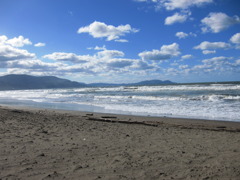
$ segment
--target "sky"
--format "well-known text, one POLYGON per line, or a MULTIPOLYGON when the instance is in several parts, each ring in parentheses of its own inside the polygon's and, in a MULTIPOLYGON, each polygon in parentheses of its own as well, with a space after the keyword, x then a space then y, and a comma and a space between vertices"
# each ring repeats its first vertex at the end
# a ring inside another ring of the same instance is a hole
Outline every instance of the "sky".
POLYGON ((0 0, 0 75, 15 74, 24 74, 40 76, 50 75, 86 83, 102 82, 117 83, 128 83, 154 79, 168 80, 181 83, 227 81, 240 81, 240 0, 235 0, 0 0))

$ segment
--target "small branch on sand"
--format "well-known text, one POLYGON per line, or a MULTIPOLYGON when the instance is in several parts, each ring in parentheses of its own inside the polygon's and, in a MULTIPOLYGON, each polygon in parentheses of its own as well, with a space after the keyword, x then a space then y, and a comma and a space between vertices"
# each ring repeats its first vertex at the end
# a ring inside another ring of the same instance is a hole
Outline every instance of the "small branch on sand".
POLYGON ((150 123, 144 121, 142 122, 138 121, 140 122, 136 121, 128 121, 120 120, 122 121, 118 120, 113 120, 111 119, 99 118, 90 117, 86 120, 97 121, 105 122, 116 123, 131 124, 136 124, 150 126, 156 127, 159 125, 150 123))

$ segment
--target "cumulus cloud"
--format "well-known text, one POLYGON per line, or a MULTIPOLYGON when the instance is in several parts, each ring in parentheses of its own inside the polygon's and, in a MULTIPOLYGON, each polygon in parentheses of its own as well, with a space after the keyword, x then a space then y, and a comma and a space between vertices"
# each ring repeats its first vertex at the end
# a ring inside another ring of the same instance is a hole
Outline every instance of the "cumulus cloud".
POLYGON ((213 0, 135 0, 133 1, 142 2, 151 2, 156 3, 156 7, 159 8, 164 8, 168 10, 183 9, 187 9, 191 7, 197 6, 198 7, 203 5, 208 4, 213 2, 213 0))
POLYGON ((237 33, 233 35, 230 39, 231 42, 236 44, 240 44, 240 33, 237 33))
POLYGON ((184 39, 190 36, 196 37, 197 35, 191 32, 189 33, 182 32, 178 32, 174 35, 180 39, 184 39))
POLYGON ((176 36, 180 39, 184 39, 184 38, 188 37, 188 34, 183 32, 178 32, 174 35, 176 36))
POLYGON ((202 53, 206 55, 209 54, 215 54, 217 52, 214 50, 203 50, 202 53))
MULTIPOLYGON (((125 54, 121 51, 115 50, 109 50, 105 49, 101 51, 100 51, 93 55, 78 55, 74 53, 56 52, 55 52, 51 54, 44 55, 43 58, 49 59, 57 61, 64 61, 73 63, 78 64, 80 63, 95 62, 99 61, 101 58, 102 60, 111 59, 117 57, 123 57, 124 55, 125 54)), ((100 50, 102 48, 97 47, 97 49, 99 49, 100 50)))
POLYGON ((6 40, 6 41, 5 43, 10 45, 14 47, 23 47, 25 45, 31 45, 32 43, 29 39, 22 37, 24 36, 18 36, 20 37, 15 37, 11 39, 6 40))
POLYGON ((211 3, 214 1, 212 0, 162 0, 158 1, 160 4, 168 10, 183 9, 187 9, 194 6, 201 6, 205 4, 211 3))
POLYGON ((188 55, 184 55, 180 58, 183 59, 189 59, 194 57, 190 54, 186 54, 188 55))
POLYGON ((138 54, 143 60, 166 60, 171 58, 175 56, 177 56, 181 54, 180 52, 179 45, 177 43, 173 43, 173 44, 168 45, 164 45, 159 49, 161 50, 157 50, 155 49, 151 51, 145 51, 138 54))
POLYGON ((77 32, 80 34, 81 33, 88 33, 95 38, 106 38, 108 42, 109 41, 113 41, 112 40, 120 42, 125 42, 128 40, 120 39, 121 36, 124 36, 129 33, 135 33, 139 31, 138 29, 133 28, 128 24, 124 25, 120 25, 116 27, 112 25, 108 25, 102 22, 94 21, 96 22, 94 22, 87 26, 79 28, 77 32))
POLYGON ((142 71, 151 70, 157 70, 159 68, 156 64, 152 63, 151 64, 148 62, 144 60, 135 60, 135 62, 132 66, 132 68, 136 69, 137 70, 144 70, 142 71))
POLYGON ((236 48, 235 46, 236 49, 240 49, 240 33, 237 33, 231 37, 230 40, 232 43, 236 44, 236 48))
POLYGON ((57 52, 55 52, 51 54, 44 55, 43 58, 49 59, 57 61, 65 61, 75 63, 84 63, 90 61, 94 59, 92 56, 88 55, 82 55, 82 56, 74 54, 74 53, 57 52))
POLYGON ((8 36, 3 35, 1 36, 0 37, 0 45, 3 44, 5 44, 8 38, 6 37, 8 36))
POLYGON ((95 50, 99 51, 102 50, 106 50, 106 46, 105 45, 101 47, 97 46, 93 47, 89 47, 86 49, 91 50, 95 50))
POLYGON ((202 60, 203 64, 202 68, 207 69, 208 69, 209 72, 214 71, 222 71, 226 70, 226 66, 227 67, 234 65, 228 61, 232 59, 232 57, 218 56, 220 57, 215 57, 208 59, 206 59, 202 60))
POLYGON ((125 54, 121 51, 115 50, 104 50, 97 53, 98 58, 105 58, 110 59, 116 57, 123 57, 124 55, 125 54))
POLYGON ((178 13, 173 14, 175 15, 170 16, 165 19, 165 25, 171 25, 177 23, 182 23, 186 21, 189 16, 188 14, 178 13))
POLYGON ((135 0, 133 1, 140 2, 147 2, 149 0, 135 0))
POLYGON ((198 64, 190 68, 189 68, 188 72, 197 73, 195 74, 209 73, 218 72, 216 73, 225 72, 232 72, 236 70, 237 69, 233 66, 237 63, 232 63, 229 61, 233 58, 232 57, 218 56, 219 57, 215 57, 208 59, 206 59, 202 60, 202 64, 198 64))
POLYGON ((40 42, 33 45, 36 47, 43 47, 47 44, 43 43, 40 42))
POLYGON ((238 60, 235 61, 235 66, 240 66, 240 59, 238 60))
POLYGON ((4 35, 0 36, 0 44, 5 45, 3 44, 8 45, 9 45, 13 47, 23 47, 25 45, 31 45, 32 43, 29 39, 25 38, 22 36, 15 37, 11 39, 8 39, 8 37, 4 35))
POLYGON ((30 41, 22 36, 17 37, 10 39, 7 38, 7 36, 0 36, 0 68, 6 68, 7 72, 10 73, 21 73, 19 74, 25 73, 29 74, 42 75, 47 72, 51 73, 56 72, 57 67, 62 66, 63 66, 63 64, 57 63, 47 63, 42 61, 38 59, 34 53, 31 53, 24 49, 20 49, 19 47, 23 47, 24 45, 31 44, 30 41))
MULTIPOLYGON (((13 43, 13 41, 9 43, 7 36, 0 36, 0 68, 6 69, 7 73, 16 73, 23 74, 21 73, 36 75, 56 75, 58 76, 80 74, 83 75, 104 75, 123 74, 130 73, 128 74, 137 73, 150 71, 156 69, 156 66, 152 65, 155 63, 148 64, 150 63, 140 59, 132 59, 124 58, 125 55, 124 52, 116 50, 108 50, 105 46, 101 47, 97 47, 91 48, 98 51, 92 55, 78 55, 74 53, 56 52, 49 54, 44 55, 42 58, 44 58, 57 61, 58 62, 46 62, 43 60, 38 59, 34 53, 31 53, 26 50, 15 47, 13 46, 20 46, 20 43, 13 43)), ((23 44, 27 44, 27 41, 23 41, 23 44)))
POLYGON ((196 74, 200 75, 208 73, 217 73, 217 74, 225 72, 240 72, 239 70, 240 60, 237 60, 233 61, 233 57, 217 56, 219 57, 215 57, 208 59, 203 59, 200 64, 197 64, 191 67, 190 65, 179 65, 178 68, 168 68, 163 70, 167 73, 165 74, 176 75, 192 74, 196 74))
POLYGON ((123 58, 125 54, 121 51, 115 50, 108 50, 105 48, 96 47, 93 49, 95 49, 99 50, 99 51, 92 55, 78 55, 71 53, 63 53, 57 52, 47 55, 43 56, 44 58, 53 59, 51 60, 65 61, 73 63, 72 65, 67 65, 57 70, 59 71, 67 73, 81 72, 87 74, 99 74, 114 73, 112 72, 117 73, 124 72, 129 73, 134 70, 138 70, 141 65, 140 60, 123 58), (84 61, 78 61, 80 60, 86 60, 84 61))
MULTIPOLYGON (((69 65, 57 62, 53 63, 50 63, 44 62, 41 60, 36 59, 34 60, 26 60, 14 61, 10 61, 7 63, 8 73, 22 74, 41 75, 52 75, 56 76, 69 75, 67 74, 72 75, 75 71, 73 69, 73 66, 69 66, 69 65)), ((81 72, 85 73, 86 71, 83 70, 85 68, 82 68, 82 71, 76 71, 76 72, 81 72)))
POLYGON ((240 23, 240 18, 237 16, 230 17, 224 13, 220 12, 213 12, 208 15, 208 16, 201 20, 203 28, 202 27, 202 32, 205 32, 203 33, 209 32, 218 33, 226 29, 235 24, 236 24, 240 23))
POLYGON ((125 43, 130 41, 127 40, 125 39, 117 39, 114 41, 119 42, 125 43))
POLYGON ((185 69, 189 67, 188 65, 181 65, 180 64, 179 69, 185 69))
POLYGON ((55 69, 61 66, 63 66, 63 64, 61 63, 47 63, 42 61, 38 59, 33 59, 35 60, 24 60, 14 61, 10 61, 7 63, 7 67, 10 68, 15 68, 30 69, 34 69, 34 70, 38 69, 42 70, 44 69, 49 71, 52 70, 57 70, 55 69))
POLYGON ((134 61, 129 59, 112 59, 108 61, 107 66, 111 68, 123 68, 129 66, 131 66, 132 65, 134 61))
POLYGON ((0 61, 8 61, 24 59, 34 59, 36 57, 34 53, 29 53, 27 50, 21 49, 16 48, 9 45, 0 45, 0 61))
POLYGON ((218 56, 219 57, 215 57, 208 59, 206 59, 202 60, 203 63, 208 64, 218 64, 223 62, 227 62, 228 60, 232 59, 232 57, 218 56))
POLYGON ((223 42, 211 42, 205 41, 199 44, 199 45, 194 47, 194 49, 208 50, 213 49, 226 49, 231 47, 231 45, 227 43, 223 42))

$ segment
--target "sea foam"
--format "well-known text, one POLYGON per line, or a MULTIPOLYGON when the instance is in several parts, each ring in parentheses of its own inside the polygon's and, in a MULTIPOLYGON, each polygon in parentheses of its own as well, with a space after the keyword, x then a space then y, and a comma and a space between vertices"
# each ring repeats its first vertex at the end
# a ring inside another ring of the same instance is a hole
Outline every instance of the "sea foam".
POLYGON ((26 105, 35 103, 35 106, 44 107, 47 103, 54 104, 54 108, 66 109, 83 110, 85 106, 89 108, 91 105, 91 110, 95 111, 120 113, 140 115, 164 116, 193 118, 199 118, 217 120, 240 121, 240 84, 232 84, 207 84, 173 85, 151 86, 136 86, 126 87, 122 86, 116 87, 109 87, 66 89, 25 90, 0 91, 0 103, 6 103, 6 100, 17 101, 20 105, 22 101, 26 105))

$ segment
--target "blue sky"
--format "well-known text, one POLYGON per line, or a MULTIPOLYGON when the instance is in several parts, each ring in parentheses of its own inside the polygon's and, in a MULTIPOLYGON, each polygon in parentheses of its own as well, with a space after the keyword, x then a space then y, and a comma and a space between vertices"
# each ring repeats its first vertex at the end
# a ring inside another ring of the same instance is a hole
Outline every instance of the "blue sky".
POLYGON ((177 82, 240 81, 240 0, 234 0, 0 0, 0 75, 13 74, 51 75, 87 83, 96 82, 134 82, 152 79, 171 80, 177 82))

